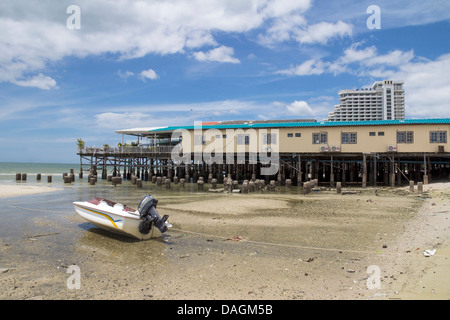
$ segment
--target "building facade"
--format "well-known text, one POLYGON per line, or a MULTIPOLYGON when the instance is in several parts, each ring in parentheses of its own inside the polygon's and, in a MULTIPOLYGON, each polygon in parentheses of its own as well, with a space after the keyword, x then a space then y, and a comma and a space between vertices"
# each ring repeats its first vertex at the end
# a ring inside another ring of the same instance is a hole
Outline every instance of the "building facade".
POLYGON ((104 148, 86 147, 78 151, 81 169, 83 160, 89 164, 92 172, 102 168, 102 177, 106 179, 108 166, 114 166, 114 174, 129 179, 134 173, 144 181, 155 182, 156 176, 196 181, 201 176, 206 182, 213 178, 223 184, 225 178, 240 181, 247 179, 263 179, 268 183, 273 180, 282 182, 288 179, 299 185, 308 180, 317 179, 319 183, 334 183, 372 185, 379 183, 392 186, 413 180, 428 183, 431 176, 442 179, 450 179, 450 119, 442 119, 427 119, 326 122, 273 121, 261 122, 254 121, 236 122, 211 122, 185 126, 170 126, 155 128, 140 128, 115 131, 123 136, 134 136, 138 142, 131 146, 122 145, 117 148, 104 148))
POLYGON ((371 88, 351 90, 343 90, 339 91, 340 100, 340 104, 335 106, 333 111, 329 113, 329 118, 325 121, 359 121, 382 120, 400 120, 405 119, 405 95, 403 85, 404 81, 385 80, 375 82, 371 88))

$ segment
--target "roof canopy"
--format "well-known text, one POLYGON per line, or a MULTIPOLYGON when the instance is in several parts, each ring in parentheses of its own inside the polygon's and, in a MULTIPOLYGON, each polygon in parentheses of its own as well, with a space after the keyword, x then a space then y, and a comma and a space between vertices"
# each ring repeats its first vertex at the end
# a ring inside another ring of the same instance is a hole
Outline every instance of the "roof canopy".
POLYGON ((450 124, 450 118, 444 118, 440 119, 416 119, 394 120, 357 121, 327 122, 329 121, 318 122, 315 120, 279 120, 257 121, 232 121, 212 122, 202 123, 186 126, 167 126, 147 128, 140 128, 120 130, 115 131, 115 133, 148 137, 150 137, 157 135, 159 139, 163 135, 179 130, 189 130, 200 129, 200 126, 203 130, 212 129, 238 129, 261 128, 285 128, 289 127, 293 128, 310 127, 325 127, 348 126, 373 126, 386 125, 437 124, 450 124))

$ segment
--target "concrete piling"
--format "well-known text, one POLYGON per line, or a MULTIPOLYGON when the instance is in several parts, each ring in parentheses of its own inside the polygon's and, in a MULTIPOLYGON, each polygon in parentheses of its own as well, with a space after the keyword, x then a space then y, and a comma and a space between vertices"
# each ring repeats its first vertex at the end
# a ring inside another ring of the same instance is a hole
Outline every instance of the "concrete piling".
POLYGON ((311 182, 307 181, 309 182, 305 182, 303 186, 303 194, 306 194, 304 195, 311 193, 311 182))
POLYGON ((421 194, 423 193, 423 182, 418 182, 418 193, 421 194))
POLYGON ((271 180, 269 184, 269 191, 275 191, 276 182, 275 180, 271 180))
POLYGON ((246 180, 244 180, 242 187, 242 192, 244 193, 248 193, 248 181, 246 180))
POLYGON ((255 182, 251 180, 249 182, 249 192, 254 192, 255 190, 255 182))

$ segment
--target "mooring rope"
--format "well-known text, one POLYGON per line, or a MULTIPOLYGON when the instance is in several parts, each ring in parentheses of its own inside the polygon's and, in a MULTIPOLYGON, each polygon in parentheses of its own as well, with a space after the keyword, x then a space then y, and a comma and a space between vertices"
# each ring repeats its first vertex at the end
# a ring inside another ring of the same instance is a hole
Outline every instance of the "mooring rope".
MULTIPOLYGON (((254 244, 272 246, 291 248, 297 249, 310 250, 316 250, 337 252, 341 253, 344 252, 348 253, 369 254, 374 254, 378 253, 377 251, 357 250, 345 249, 327 248, 321 247, 303 246, 286 244, 269 242, 252 240, 244 239, 234 240, 233 237, 226 237, 218 235, 197 232, 193 231, 178 229, 173 227, 168 230, 172 231, 191 234, 201 236, 218 238, 224 241, 228 240, 233 241, 240 241, 254 244)), ((40 209, 26 208, 18 206, 11 206, 10 207, 23 210, 43 212, 60 213, 68 213, 68 211, 64 211, 60 210, 59 211, 55 211, 40 209)))
POLYGON ((375 251, 355 250, 343 249, 329 248, 317 247, 305 246, 293 245, 277 243, 260 241, 244 239, 235 240, 231 237, 227 237, 216 235, 197 232, 193 231, 178 229, 172 227, 168 230, 175 231, 192 234, 200 236, 213 237, 221 239, 225 241, 228 240, 235 241, 239 241, 256 244, 263 245, 283 247, 293 248, 298 249, 313 250, 332 251, 342 253, 340 252, 355 253, 365 254, 369 253, 372 254, 379 253, 375 251))
POLYGON ((18 206, 10 205, 10 207, 23 210, 32 211, 42 212, 59 213, 69 213, 69 211, 65 211, 61 210, 54 211, 46 209, 41 209, 27 208, 18 206))

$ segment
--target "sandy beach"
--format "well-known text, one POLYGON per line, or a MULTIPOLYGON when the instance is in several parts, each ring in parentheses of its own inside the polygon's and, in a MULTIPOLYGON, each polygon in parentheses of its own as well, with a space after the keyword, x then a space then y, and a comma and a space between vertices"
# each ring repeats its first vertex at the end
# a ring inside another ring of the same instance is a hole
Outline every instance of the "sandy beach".
POLYGON ((24 184, 22 185, 13 185, 9 184, 5 185, 6 184, 0 184, 0 198, 3 198, 20 196, 36 194, 52 192, 60 190, 61 189, 47 186, 32 186, 24 184))
MULTIPOLYGON (((115 236, 94 227, 75 214, 69 201, 53 204, 54 198, 51 193, 43 194, 37 203, 51 203, 50 209, 46 211, 44 205, 26 206, 22 204, 29 196, 4 199, 8 208, 0 213, 0 218, 12 210, 17 210, 17 218, 27 217, 27 224, 6 230, 0 240, 2 258, 0 268, 0 299, 146 299, 157 300, 264 299, 268 300, 337 299, 450 299, 449 273, 450 183, 433 183, 425 186, 423 194, 411 193, 408 188, 352 188, 350 193, 338 196, 333 189, 323 188, 321 192, 305 195, 286 192, 239 194, 177 193, 173 190, 158 195, 158 191, 153 192, 159 200, 158 207, 159 214, 168 214, 173 227, 161 238, 138 242, 115 236), (79 267, 81 274, 81 289, 69 289, 67 283, 72 265, 79 267), (434 255, 426 257, 423 251, 435 249, 434 255)), ((80 188, 67 188, 67 199, 83 197, 99 191, 80 182, 80 188)), ((15 188, 7 187, 14 196, 52 190, 47 187, 32 188, 25 186, 15 188)), ((124 185, 119 188, 103 187, 102 192, 120 198, 131 186, 124 185)), ((144 190, 125 199, 134 204, 148 190, 144 190)), ((12 215, 3 221, 13 224, 16 216, 12 215)))

